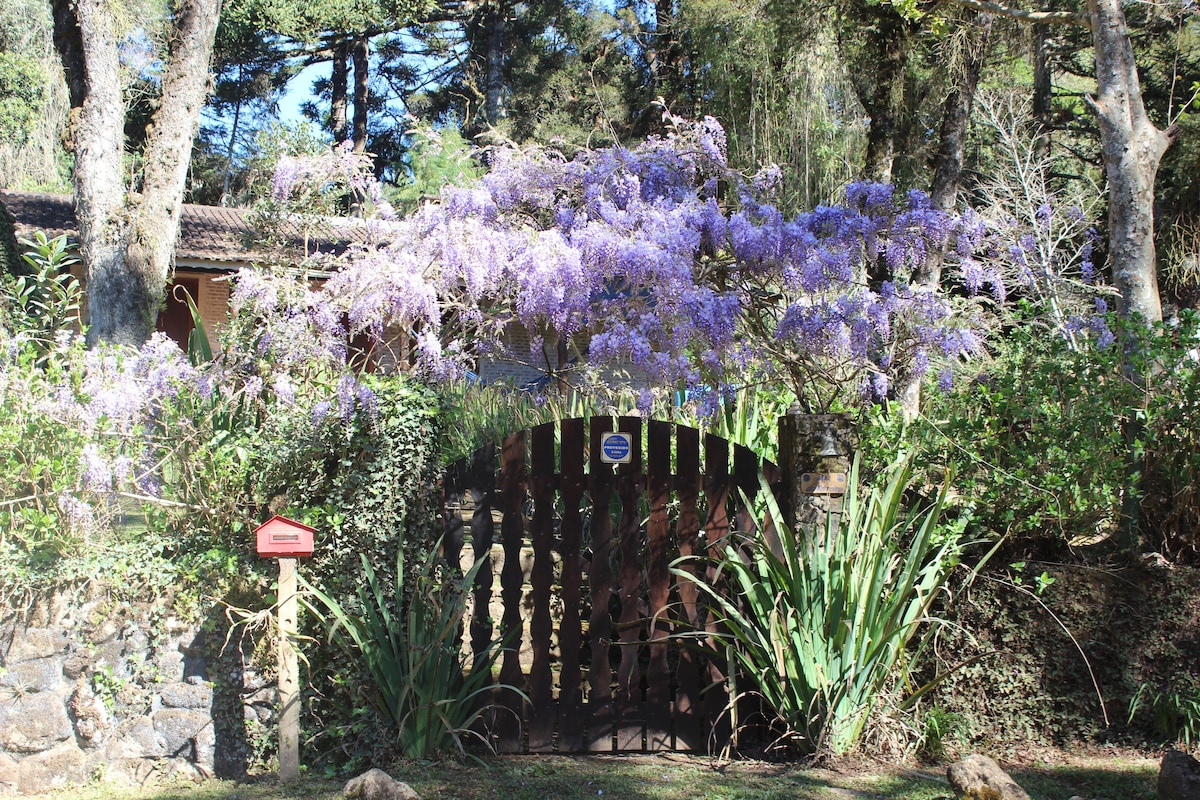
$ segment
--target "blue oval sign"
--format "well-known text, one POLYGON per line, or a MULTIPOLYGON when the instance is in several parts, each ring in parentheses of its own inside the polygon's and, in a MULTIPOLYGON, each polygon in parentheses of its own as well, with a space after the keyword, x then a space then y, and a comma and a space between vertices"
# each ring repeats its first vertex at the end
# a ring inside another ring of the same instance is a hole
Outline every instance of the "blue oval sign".
POLYGON ((632 459, 632 443, 631 434, 622 432, 609 432, 602 435, 601 443, 601 462, 606 463, 615 463, 619 464, 630 463, 632 459))

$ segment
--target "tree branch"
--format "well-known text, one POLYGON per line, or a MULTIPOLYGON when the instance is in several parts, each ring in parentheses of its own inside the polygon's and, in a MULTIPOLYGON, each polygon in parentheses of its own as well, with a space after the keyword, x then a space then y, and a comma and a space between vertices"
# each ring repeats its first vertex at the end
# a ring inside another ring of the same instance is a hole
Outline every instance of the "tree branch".
POLYGON ((1031 24, 1065 24, 1081 26, 1090 29, 1092 24, 1090 18, 1086 13, 1065 11, 1033 11, 1008 7, 989 0, 949 0, 954 4, 981 12, 990 13, 1031 24))

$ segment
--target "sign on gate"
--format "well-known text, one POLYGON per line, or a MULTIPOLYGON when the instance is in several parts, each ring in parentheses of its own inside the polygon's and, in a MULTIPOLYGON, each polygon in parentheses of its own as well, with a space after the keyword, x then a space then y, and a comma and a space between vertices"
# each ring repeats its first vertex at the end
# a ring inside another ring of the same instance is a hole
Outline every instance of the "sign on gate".
POLYGON ((603 434, 601 441, 601 462, 611 464, 624 464, 631 463, 632 457, 632 441, 630 433, 620 432, 608 432, 603 434))

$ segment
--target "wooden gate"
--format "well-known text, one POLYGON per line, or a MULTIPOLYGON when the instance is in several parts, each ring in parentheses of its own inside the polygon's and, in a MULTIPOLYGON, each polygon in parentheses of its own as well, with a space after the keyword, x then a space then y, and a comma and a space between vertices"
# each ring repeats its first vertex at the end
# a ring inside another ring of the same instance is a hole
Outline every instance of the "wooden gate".
MULTIPOLYGON (((679 556, 716 554, 730 530, 748 530, 752 523, 741 496, 758 492, 761 474, 778 487, 779 469, 744 447, 688 427, 633 417, 594 417, 549 423, 512 435, 451 467, 444 481, 447 556, 488 559, 477 580, 468 634, 475 653, 497 638, 506 644, 499 671, 500 683, 524 688, 528 704, 512 691, 497 691, 487 732, 499 752, 696 751, 723 746, 729 734, 723 659, 715 664, 666 637, 675 630, 713 630, 691 582, 671 576, 668 565, 679 556), (600 438, 612 430, 631 434, 632 462, 614 466, 600 461, 600 438)), ((698 559, 690 567, 711 573, 698 559)))

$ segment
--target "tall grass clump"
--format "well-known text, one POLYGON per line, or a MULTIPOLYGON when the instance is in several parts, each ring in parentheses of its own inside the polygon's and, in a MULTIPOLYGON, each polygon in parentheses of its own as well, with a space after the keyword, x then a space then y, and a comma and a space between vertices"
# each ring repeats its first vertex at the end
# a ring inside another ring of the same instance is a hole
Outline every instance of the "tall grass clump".
MULTIPOLYGON (((759 696, 772 715, 781 739, 808 751, 848 752, 859 742, 874 708, 906 663, 906 653, 930 636, 929 609, 959 558, 959 537, 938 524, 946 490, 927 508, 907 510, 901 501, 912 474, 907 458, 893 465, 882 486, 864 497, 858 487, 858 461, 853 465, 841 515, 830 515, 824 527, 791 532, 779 524, 778 552, 760 536, 728 542, 719 567, 729 590, 696 579, 690 571, 678 567, 674 574, 696 582, 721 624, 735 668, 743 674, 730 707, 750 693, 759 696)), ((774 521, 783 519, 772 497, 764 491, 766 511, 774 521)))
POLYGON ((394 731, 400 755, 409 758, 424 758, 444 753, 467 755, 463 737, 470 735, 486 740, 472 728, 487 706, 492 687, 492 668, 501 651, 498 641, 477 655, 472 666, 462 647, 461 632, 470 588, 484 561, 480 561, 464 575, 453 578, 435 546, 423 551, 414 569, 409 572, 404 547, 399 547, 393 587, 377 576, 366 556, 362 555, 364 581, 358 585, 357 602, 345 604, 301 578, 306 594, 303 601, 308 609, 327 623, 330 638, 362 661, 374 682, 373 704, 394 731))

